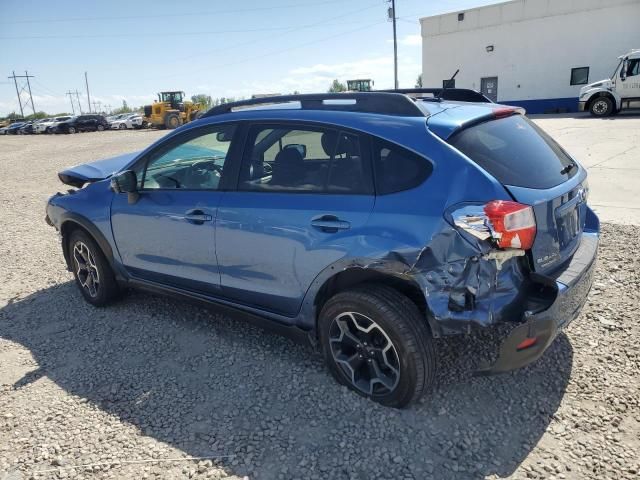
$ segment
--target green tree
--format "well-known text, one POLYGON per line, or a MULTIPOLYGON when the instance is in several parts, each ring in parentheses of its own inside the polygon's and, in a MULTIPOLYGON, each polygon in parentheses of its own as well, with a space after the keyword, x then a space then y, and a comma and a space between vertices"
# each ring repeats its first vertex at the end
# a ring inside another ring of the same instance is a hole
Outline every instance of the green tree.
POLYGON ((423 86, 422 74, 421 74, 417 77, 416 81, 415 88, 422 88, 423 86))
POLYGON ((344 92, 348 89, 347 88, 345 84, 340 82, 338 79, 334 79, 328 91, 330 93, 344 92))
POLYGON ((211 96, 204 94, 196 94, 191 97, 192 102, 196 103, 200 103, 205 109, 207 109, 211 107, 213 103, 213 100, 211 96))
POLYGON ((125 99, 122 102, 122 107, 117 109, 113 110, 112 114, 132 113, 133 111, 128 105, 125 99))
POLYGON ((43 111, 39 111, 34 114, 33 114, 26 116, 26 119, 30 120, 34 120, 46 118, 48 117, 47 113, 43 111))

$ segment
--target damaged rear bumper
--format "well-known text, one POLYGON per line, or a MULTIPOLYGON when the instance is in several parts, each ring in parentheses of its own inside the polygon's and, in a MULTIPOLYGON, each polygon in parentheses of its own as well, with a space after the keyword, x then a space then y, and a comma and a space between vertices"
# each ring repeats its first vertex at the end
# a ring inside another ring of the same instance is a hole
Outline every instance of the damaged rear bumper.
POLYGON ((580 246, 566 266, 553 276, 540 278, 546 282, 555 284, 557 295, 553 303, 546 309, 534 312, 530 311, 525 312, 525 322, 512 330, 501 345, 498 358, 493 365, 484 364, 476 371, 476 375, 489 375, 513 370, 527 365, 540 358, 559 333, 563 329, 577 317, 586 301, 592 284, 595 270, 598 244, 598 232, 584 232, 580 246))

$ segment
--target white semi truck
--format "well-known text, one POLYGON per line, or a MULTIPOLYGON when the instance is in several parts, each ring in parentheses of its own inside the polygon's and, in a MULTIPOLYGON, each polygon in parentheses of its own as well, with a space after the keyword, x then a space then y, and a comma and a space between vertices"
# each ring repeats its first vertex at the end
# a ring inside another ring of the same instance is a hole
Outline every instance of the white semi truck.
POLYGON ((608 116, 629 109, 640 109, 640 48, 619 57, 620 61, 611 79, 602 80, 582 87, 580 91, 579 106, 579 111, 589 111, 592 115, 600 117, 608 116))

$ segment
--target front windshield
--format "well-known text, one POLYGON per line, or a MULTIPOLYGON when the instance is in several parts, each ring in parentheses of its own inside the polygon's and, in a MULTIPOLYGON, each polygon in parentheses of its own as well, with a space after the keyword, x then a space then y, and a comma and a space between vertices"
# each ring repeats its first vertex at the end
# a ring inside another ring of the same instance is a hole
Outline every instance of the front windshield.
POLYGON ((616 75, 616 73, 619 69, 621 65, 624 61, 624 59, 621 59, 611 76, 610 78, 613 79, 615 79, 616 75))

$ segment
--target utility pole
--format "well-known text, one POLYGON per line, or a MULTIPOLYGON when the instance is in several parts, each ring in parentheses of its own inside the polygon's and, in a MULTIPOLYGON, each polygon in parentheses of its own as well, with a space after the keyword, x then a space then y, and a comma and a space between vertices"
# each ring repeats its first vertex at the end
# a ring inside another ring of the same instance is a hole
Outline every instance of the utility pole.
POLYGON ((80 114, 83 114, 81 104, 79 97, 79 93, 77 89, 75 91, 76 98, 79 108, 80 114))
POLYGON ((91 104, 89 90, 87 74, 86 70, 85 73, 85 80, 87 96, 88 107, 89 109, 89 113, 91 113, 91 104))
POLYGON ((72 108, 72 112, 75 117, 75 110, 74 103, 72 95, 75 93, 73 92, 69 91, 65 93, 69 96, 72 108))
POLYGON ((24 113, 21 95, 26 89, 29 95, 29 99, 28 104, 30 102, 34 115, 36 112, 34 104, 31 90, 30 85, 29 78, 34 78, 34 76, 29 75, 27 71, 25 71, 25 75, 15 75, 15 71, 12 71, 12 76, 6 78, 11 79, 11 77, 14 81, 22 118, 24 118, 24 113), (17 79, 26 79, 26 88, 23 83, 20 89, 18 86, 17 79))
POLYGON ((17 81, 16 78, 14 70, 12 73, 12 77, 6 77, 9 78, 13 78, 15 86, 19 104, 20 109, 21 113, 21 118, 24 118, 24 115, 21 100, 20 93, 18 89, 17 81))
POLYGON ((394 88, 397 89, 399 88, 398 81, 398 73, 397 50, 397 39, 396 22, 397 18, 395 4, 395 0, 390 0, 391 6, 388 12, 389 19, 393 22, 393 33, 394 55, 394 88))
POLYGON ((27 71, 25 69, 25 76, 27 83, 29 93, 31 104, 33 111, 34 115, 34 117, 36 113, 35 108, 33 101, 32 94, 30 86, 29 78, 32 76, 29 76, 27 71))

